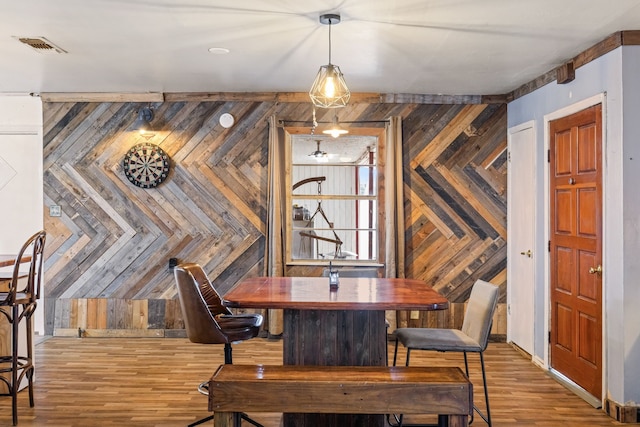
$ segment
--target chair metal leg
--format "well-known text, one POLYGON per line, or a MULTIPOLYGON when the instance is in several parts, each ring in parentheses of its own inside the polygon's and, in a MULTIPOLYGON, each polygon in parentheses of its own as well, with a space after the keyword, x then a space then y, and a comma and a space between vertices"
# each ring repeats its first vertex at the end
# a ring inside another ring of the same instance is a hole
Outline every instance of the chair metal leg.
POLYGON ((34 359, 33 352, 33 323, 32 316, 36 306, 33 302, 33 306, 29 308, 28 318, 27 316, 25 320, 27 328, 27 357, 30 363, 31 364, 26 373, 28 382, 28 387, 29 399, 30 407, 34 407, 34 400, 33 379, 35 368, 33 364, 34 359))
MULTIPOLYGON (((232 364, 232 347, 230 343, 225 343, 224 348, 224 352, 225 364, 232 364)), ((240 413, 240 417, 244 420, 253 425, 257 427, 264 427, 263 425, 250 418, 246 413, 240 413)), ((193 423, 188 425, 188 427, 191 427, 199 425, 214 419, 214 415, 211 415, 204 418, 193 423)), ((198 387, 198 391, 202 394, 207 395, 209 394, 208 387, 208 382, 202 382, 198 387)))
POLYGON ((403 415, 388 414, 386 415, 388 425, 392 427, 449 427, 449 420, 447 415, 438 415, 438 420, 437 424, 403 424, 403 415), (393 416, 394 421, 391 420, 391 416, 393 416))
POLYGON ((232 348, 230 343, 225 343, 224 348, 224 352, 225 364, 232 364, 232 348))
POLYGON ((467 376, 468 378, 469 376, 469 371, 468 364, 467 353, 465 352, 463 352, 465 368, 465 372, 467 376))
MULTIPOLYGON (((486 413, 486 417, 474 403, 473 410, 470 416, 470 420, 469 424, 473 423, 474 419, 474 412, 478 413, 482 419, 486 422, 489 427, 492 427, 487 387, 486 375, 484 361, 483 353, 479 352, 482 371, 484 395, 485 395, 486 413)), ((445 416, 438 416, 438 424, 402 424, 403 415, 389 414, 387 416, 387 423, 393 427, 434 427, 432 426, 444 427, 448 427, 448 418, 445 416), (395 423, 390 419, 393 416, 395 423)), ((463 352, 465 368, 465 372, 468 378, 469 376, 469 370, 467 352, 463 352)), ((396 366, 398 345, 398 341, 396 338, 394 353, 393 366, 396 366)), ((407 347, 407 353, 405 366, 409 366, 411 349, 407 347)))
MULTIPOLYGON (((486 422, 489 427, 492 427, 490 412, 488 393, 485 368, 484 361, 483 352, 479 352, 479 355, 481 364, 483 384, 483 388, 485 397, 486 411, 486 415, 482 413, 478 407, 474 403, 473 407, 474 411, 472 412, 471 417, 469 424, 473 423, 474 417, 474 412, 478 413, 479 416, 486 422)), ((469 376, 468 367, 467 353, 463 351, 464 357, 465 366, 465 370, 467 377, 469 376)))
MULTIPOLYGON (((389 425, 393 427, 448 427, 448 416, 438 416, 438 424, 403 424, 403 414, 398 415, 394 414, 387 414, 386 418, 389 425), (393 416, 394 421, 390 420, 393 416)), ((393 363, 393 366, 396 366, 397 361, 398 339, 396 338, 393 363)), ((405 366, 409 366, 411 350, 411 348, 407 348, 407 354, 405 364, 405 366)))
POLYGON ((248 417, 248 415, 244 413, 242 413, 240 414, 242 419, 257 427, 264 427, 263 425, 248 417))
POLYGON ((392 426, 393 427, 401 427, 403 426, 402 421, 403 416, 402 414, 398 416, 399 415, 393 414, 387 414, 386 417, 388 425, 392 426), (391 421, 391 416, 393 416, 395 423, 391 421))
POLYGON ((398 347, 398 339, 396 338, 395 342, 394 355, 393 362, 393 366, 396 366, 397 357, 398 347))
POLYGON ((485 398, 486 410, 486 417, 476 408, 478 413, 488 425, 490 427, 492 426, 490 411, 488 392, 486 377, 484 360, 483 353, 479 352, 481 364, 483 381, 485 398))
POLYGON ((12 351, 12 377, 10 390, 12 398, 12 405, 13 425, 18 425, 17 408, 18 375, 18 357, 19 317, 19 305, 15 304, 12 309, 12 351))
POLYGON ((211 415, 204 418, 193 423, 188 425, 188 427, 193 427, 204 423, 209 421, 213 420, 214 416, 215 415, 211 415))
MULTIPOLYGON (((264 427, 263 425, 248 417, 248 415, 244 413, 240 414, 241 419, 242 419, 253 425, 257 427, 264 427)), ((214 419, 214 415, 211 415, 204 418, 193 423, 188 425, 188 427, 192 427, 203 424, 204 423, 210 421, 214 419)))
MULTIPOLYGON (((469 378, 469 371, 467 353, 463 351, 465 370, 466 377, 469 378)), ((469 425, 471 425, 473 423, 474 419, 474 411, 478 409, 475 407, 477 406, 473 405, 473 409, 471 413, 470 418, 469 425)))

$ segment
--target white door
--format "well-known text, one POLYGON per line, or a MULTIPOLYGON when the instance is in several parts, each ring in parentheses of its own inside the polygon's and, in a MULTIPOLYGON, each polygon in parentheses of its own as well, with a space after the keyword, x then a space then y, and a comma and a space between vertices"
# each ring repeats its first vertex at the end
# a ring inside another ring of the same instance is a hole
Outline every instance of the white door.
POLYGON ((534 257, 541 255, 533 253, 535 226, 534 222, 535 202, 535 132, 532 122, 509 129, 508 137, 508 184, 507 221, 508 225, 507 240, 508 253, 507 262, 507 340, 517 345, 533 356, 534 316, 534 257))

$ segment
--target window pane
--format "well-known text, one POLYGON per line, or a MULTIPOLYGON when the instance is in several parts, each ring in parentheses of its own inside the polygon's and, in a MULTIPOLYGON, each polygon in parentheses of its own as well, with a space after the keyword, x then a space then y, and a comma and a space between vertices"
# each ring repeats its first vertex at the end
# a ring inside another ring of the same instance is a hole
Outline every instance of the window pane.
POLYGON ((364 200, 342 199, 320 200, 320 201, 296 198, 293 199, 294 213, 294 219, 307 219, 313 221, 310 225, 316 228, 342 228, 346 229, 365 228, 377 228, 377 210, 375 201, 364 200))
POLYGON ((293 232, 292 253, 292 259, 313 259, 320 260, 324 259, 373 260, 377 259, 378 249, 377 230, 356 230, 305 228, 294 228, 293 232), (341 245, 338 240, 342 242, 341 245))
POLYGON ((301 164, 337 163, 342 164, 376 164, 375 160, 378 142, 376 137, 366 137, 355 135, 346 135, 336 139, 331 137, 316 135, 294 135, 292 138, 291 151, 292 149, 292 164, 300 165, 301 164))
POLYGON ((369 166, 317 165, 306 165, 302 166, 294 166, 292 172, 292 183, 293 187, 304 180, 312 178, 320 178, 320 181, 314 181, 303 184, 293 190, 293 195, 312 195, 316 194, 329 195, 375 195, 377 186, 377 178, 374 167, 369 166))
POLYGON ((377 247, 377 209, 375 200, 360 200, 348 199, 315 201, 302 199, 293 199, 294 206, 292 254, 294 259, 307 258, 319 259, 331 257, 337 252, 349 257, 348 259, 374 259, 377 255, 377 249, 371 251, 370 246, 377 247))
POLYGON ((358 195, 377 195, 377 176, 376 172, 375 167, 369 166, 357 166, 358 182, 358 195))
POLYGON ((287 190, 287 199, 292 214, 288 228, 291 232, 287 237, 290 260, 310 260, 379 261, 378 212, 378 189, 377 162, 378 140, 376 136, 348 135, 337 139, 319 135, 293 134, 290 141, 288 180, 291 186, 287 190))

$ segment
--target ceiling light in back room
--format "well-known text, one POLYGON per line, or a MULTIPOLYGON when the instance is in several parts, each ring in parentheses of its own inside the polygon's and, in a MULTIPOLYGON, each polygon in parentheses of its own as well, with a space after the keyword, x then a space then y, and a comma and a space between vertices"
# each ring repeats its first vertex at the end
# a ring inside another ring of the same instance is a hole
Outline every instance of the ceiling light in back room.
POLYGON ((349 134, 348 130, 345 129, 341 127, 339 123, 338 117, 339 116, 335 115, 330 128, 323 130, 323 133, 331 135, 333 138, 337 138, 342 135, 349 134))

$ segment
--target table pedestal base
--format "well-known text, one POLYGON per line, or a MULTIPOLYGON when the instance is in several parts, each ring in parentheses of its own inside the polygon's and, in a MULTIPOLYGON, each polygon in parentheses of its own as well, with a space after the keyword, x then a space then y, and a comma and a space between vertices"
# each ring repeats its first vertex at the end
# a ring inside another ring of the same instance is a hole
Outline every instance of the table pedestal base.
MULTIPOLYGON (((387 336, 384 310, 310 310, 284 309, 283 352, 283 365, 355 366, 383 366, 387 365, 386 356, 387 336)), ((283 427, 326 427, 330 426, 353 427, 381 427, 385 425, 384 415, 374 414, 283 414, 283 427)))

